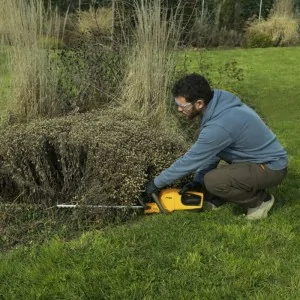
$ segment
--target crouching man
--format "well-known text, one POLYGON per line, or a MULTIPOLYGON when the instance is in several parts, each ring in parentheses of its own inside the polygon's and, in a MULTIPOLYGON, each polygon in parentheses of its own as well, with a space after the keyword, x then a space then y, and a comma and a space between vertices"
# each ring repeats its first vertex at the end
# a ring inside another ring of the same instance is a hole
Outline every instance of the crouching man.
POLYGON ((160 189, 189 174, 195 173, 193 181, 185 185, 181 190, 182 194, 188 191, 205 189, 210 196, 204 201, 213 209, 217 208, 227 202, 243 205, 247 210, 246 219, 253 220, 265 218, 274 203, 274 197, 266 189, 280 185, 287 173, 288 158, 287 153, 279 142, 274 134, 266 125, 256 112, 242 102, 237 96, 224 90, 212 89, 206 79, 198 74, 190 74, 178 80, 173 87, 172 91, 178 111, 190 119, 200 116, 200 132, 197 140, 187 152, 145 186, 146 194, 150 197, 152 193, 157 193, 160 189), (228 165, 217 167, 221 159, 226 161, 228 165))

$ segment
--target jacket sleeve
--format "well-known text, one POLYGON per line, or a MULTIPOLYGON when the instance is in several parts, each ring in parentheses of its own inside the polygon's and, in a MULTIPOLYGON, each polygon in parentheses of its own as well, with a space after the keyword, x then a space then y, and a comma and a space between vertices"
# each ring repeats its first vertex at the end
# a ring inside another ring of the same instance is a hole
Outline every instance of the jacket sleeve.
POLYGON ((201 174, 208 170, 209 170, 216 166, 219 161, 218 155, 220 151, 221 151, 231 144, 232 140, 228 132, 222 127, 215 125, 211 125, 203 128, 200 133, 197 140, 187 152, 183 156, 178 159, 168 168, 161 172, 161 174, 154 178, 154 182, 157 187, 160 188, 170 184, 176 180, 181 178, 197 170, 197 173, 201 174))

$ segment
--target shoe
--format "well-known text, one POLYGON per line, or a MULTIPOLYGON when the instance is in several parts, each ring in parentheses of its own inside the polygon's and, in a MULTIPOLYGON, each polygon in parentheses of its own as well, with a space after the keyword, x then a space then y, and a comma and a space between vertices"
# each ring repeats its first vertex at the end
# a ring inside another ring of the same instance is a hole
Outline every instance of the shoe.
POLYGON ((217 198, 213 198, 209 200, 208 201, 204 200, 204 204, 203 204, 205 209, 208 210, 218 210, 220 209, 222 205, 226 203, 226 201, 222 199, 215 197, 217 198))
POLYGON ((218 207, 214 204, 213 203, 208 201, 204 201, 204 202, 203 206, 205 210, 209 210, 209 211, 213 210, 217 210, 221 208, 219 207, 218 207))
POLYGON ((272 207, 274 203, 275 199, 273 195, 270 195, 270 200, 263 202, 258 207, 252 208, 248 208, 246 217, 244 217, 248 220, 257 220, 262 219, 267 217, 268 213, 272 207))

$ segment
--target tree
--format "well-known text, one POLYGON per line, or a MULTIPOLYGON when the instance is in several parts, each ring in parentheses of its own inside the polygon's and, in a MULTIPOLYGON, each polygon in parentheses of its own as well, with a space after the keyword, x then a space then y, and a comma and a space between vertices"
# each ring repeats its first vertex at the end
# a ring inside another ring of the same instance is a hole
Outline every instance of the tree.
MULTIPOLYGON (((245 21, 248 19, 254 16, 259 16, 260 6, 261 0, 240 0, 241 6, 242 6, 240 18, 245 21)), ((263 0, 262 2, 261 13, 261 17, 266 19, 273 5, 274 1, 275 0, 263 0)))
POLYGON ((234 27, 235 19, 235 1, 233 0, 222 0, 219 4, 219 8, 217 18, 217 24, 219 27, 220 28, 226 27, 227 29, 231 29, 234 27))
POLYGON ((52 1, 47 0, 43 0, 46 7, 47 6, 48 6, 50 2, 52 7, 57 7, 61 13, 64 13, 68 11, 73 12, 80 8, 80 9, 85 10, 89 8, 92 4, 97 6, 98 5, 110 5, 111 1, 112 0, 50 0, 52 1))

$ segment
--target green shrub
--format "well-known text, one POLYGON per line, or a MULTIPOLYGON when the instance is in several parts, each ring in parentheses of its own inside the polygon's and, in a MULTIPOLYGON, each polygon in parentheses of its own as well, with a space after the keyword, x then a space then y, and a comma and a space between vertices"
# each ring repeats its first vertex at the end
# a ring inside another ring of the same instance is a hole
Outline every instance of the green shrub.
POLYGON ((244 47, 249 48, 264 48, 273 46, 272 38, 266 33, 253 30, 249 30, 246 34, 245 40, 243 44, 244 47))
POLYGON ((102 8, 96 9, 91 6, 89 11, 79 11, 75 14, 68 15, 63 37, 64 49, 59 50, 53 57, 52 62, 53 66, 56 66, 58 82, 57 88, 58 100, 62 108, 64 114, 76 111, 85 112, 92 109, 96 109, 104 105, 110 105, 112 101, 119 98, 121 83, 124 77, 125 69, 125 55, 121 43, 112 47, 111 32, 112 19, 111 9, 102 8))
POLYGON ((124 56, 121 50, 113 49, 105 47, 91 39, 86 39, 85 42, 73 48, 63 49, 52 55, 52 65, 56 66, 57 78, 58 82, 57 87, 57 101, 64 115, 73 111, 87 112, 92 109, 96 109, 104 105, 109 105, 112 101, 116 99, 119 92, 120 84, 124 75, 124 56))
POLYGON ((1 130, 0 136, 0 154, 1 160, 0 177, 2 184, 0 195, 7 202, 11 202, 18 198, 20 202, 33 203, 44 203, 51 206, 58 201, 76 202, 92 204, 107 203, 128 204, 134 202, 140 194, 143 186, 147 180, 169 165, 186 150, 186 144, 180 141, 178 137, 156 128, 142 119, 114 110, 75 115, 46 121, 37 121, 24 125, 9 126, 1 130))
POLYGON ((66 238, 70 238, 85 230, 100 229, 109 224, 120 222, 136 217, 136 210, 126 210, 100 209, 83 207, 76 209, 56 209, 56 203, 101 204, 119 204, 123 205, 135 203, 143 188, 145 182, 167 167, 178 157, 186 151, 188 144, 181 141, 179 136, 161 130, 139 117, 116 110, 100 111, 41 121, 35 121, 25 124, 9 126, 0 130, 0 249, 8 249, 19 244, 26 244, 32 241, 43 242, 58 233, 66 238))

